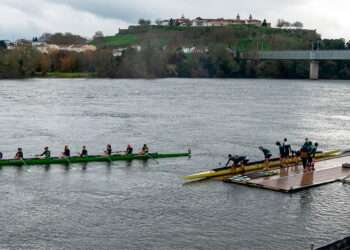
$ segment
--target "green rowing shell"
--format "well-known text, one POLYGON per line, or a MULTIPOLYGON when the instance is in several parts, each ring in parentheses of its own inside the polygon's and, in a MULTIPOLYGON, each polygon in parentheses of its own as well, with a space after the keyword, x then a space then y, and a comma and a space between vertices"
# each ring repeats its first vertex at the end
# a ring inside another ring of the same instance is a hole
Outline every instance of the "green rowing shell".
POLYGON ((42 158, 44 159, 38 158, 31 158, 20 160, 10 159, 6 159, 0 160, 0 166, 11 166, 34 165, 39 165, 62 164, 82 163, 95 162, 103 162, 120 161, 143 160, 159 158, 163 158, 184 157, 192 155, 188 152, 185 153, 151 153, 143 155, 137 154, 131 154, 127 155, 119 154, 113 154, 109 156, 103 155, 94 155, 82 157, 78 156, 68 157, 58 157, 42 158))

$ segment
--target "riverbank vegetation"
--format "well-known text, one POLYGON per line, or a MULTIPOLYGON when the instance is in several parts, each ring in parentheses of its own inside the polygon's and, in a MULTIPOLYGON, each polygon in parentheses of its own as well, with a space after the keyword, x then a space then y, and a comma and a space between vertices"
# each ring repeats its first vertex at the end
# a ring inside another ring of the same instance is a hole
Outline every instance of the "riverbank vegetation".
MULTIPOLYGON (((110 37, 100 37, 91 42, 97 46, 97 51, 78 52, 63 50, 54 50, 47 53, 42 53, 30 46, 22 46, 10 50, 0 49, 0 78, 58 77, 72 78, 77 77, 138 78, 183 77, 228 78, 308 78, 309 64, 305 61, 272 61, 244 60, 240 59, 240 53, 245 51, 295 49, 311 49, 311 42, 321 38, 315 31, 305 30, 290 30, 244 26, 240 27, 205 27, 201 28, 185 27, 140 27, 121 31, 118 35, 110 37)), ((350 79, 350 61, 326 61, 320 63, 320 77, 327 79, 350 79)), ((350 49, 350 43, 345 43, 344 39, 323 39, 317 45, 319 49, 350 49)), ((70 43, 65 36, 56 35, 51 37, 51 42, 65 44, 70 43)), ((83 39, 78 36, 68 38, 76 43, 83 39)))

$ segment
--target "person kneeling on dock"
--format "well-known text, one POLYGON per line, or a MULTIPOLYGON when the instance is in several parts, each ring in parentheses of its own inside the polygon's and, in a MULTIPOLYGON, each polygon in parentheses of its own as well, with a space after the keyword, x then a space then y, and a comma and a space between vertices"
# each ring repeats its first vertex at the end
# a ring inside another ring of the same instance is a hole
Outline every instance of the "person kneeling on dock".
POLYGON ((82 150, 80 154, 80 157, 84 157, 88 156, 88 152, 85 145, 84 147, 83 145, 82 150))
POLYGON ((133 148, 129 143, 126 149, 126 154, 128 155, 133 153, 133 148))
POLYGON ((235 170, 242 165, 248 163, 249 160, 248 160, 246 156, 241 156, 237 155, 233 156, 230 154, 228 156, 228 160, 225 166, 226 167, 228 167, 232 161, 233 164, 232 165, 231 164, 232 170, 235 170))
POLYGON ((269 170, 269 159, 270 159, 272 155, 270 151, 270 150, 267 149, 261 146, 258 148, 263 152, 265 160, 265 170, 269 170))
POLYGON ((43 157, 44 155, 44 158, 50 158, 51 157, 51 153, 48 147, 47 145, 44 149, 43 153, 38 156, 43 157))
POLYGON ((15 159, 18 160, 22 160, 23 158, 23 153, 22 148, 18 148, 18 149, 15 155, 15 159))
POLYGON ((64 150, 62 153, 62 156, 65 157, 70 157, 70 150, 68 146, 69 145, 65 145, 64 150))

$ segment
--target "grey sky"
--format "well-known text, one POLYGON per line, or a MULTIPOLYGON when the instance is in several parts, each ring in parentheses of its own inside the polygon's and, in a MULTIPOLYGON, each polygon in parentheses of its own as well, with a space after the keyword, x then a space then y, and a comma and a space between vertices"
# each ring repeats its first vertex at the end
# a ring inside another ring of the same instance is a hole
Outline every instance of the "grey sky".
POLYGON ((178 0, 174 1, 160 0, 45 0, 0 0, 0 39, 14 39, 24 37, 28 38, 39 35, 44 32, 71 32, 80 34, 84 36, 91 37, 96 30, 101 30, 106 34, 115 34, 119 28, 124 28, 129 24, 136 23, 139 17, 148 18, 154 20, 158 18, 178 17, 182 15, 192 18, 199 16, 213 18, 217 17, 232 18, 239 12, 243 18, 251 14, 255 17, 270 20, 274 25, 279 17, 292 21, 298 20, 303 22, 306 28, 315 29, 325 37, 350 39, 350 34, 347 27, 347 11, 350 6, 350 1, 346 0, 246 0, 178 0))

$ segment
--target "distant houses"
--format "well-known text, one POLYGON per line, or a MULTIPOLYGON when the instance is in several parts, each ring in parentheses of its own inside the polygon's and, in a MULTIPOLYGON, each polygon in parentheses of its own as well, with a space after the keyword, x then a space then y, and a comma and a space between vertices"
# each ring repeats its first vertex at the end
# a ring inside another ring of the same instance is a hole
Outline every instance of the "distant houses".
POLYGON ((44 54, 47 54, 51 52, 58 51, 67 51, 71 52, 82 53, 90 51, 96 51, 96 46, 88 44, 70 45, 63 45, 51 44, 44 42, 36 41, 32 41, 23 39, 19 39, 14 42, 11 42, 7 40, 0 40, 1 47, 8 50, 12 50, 16 48, 25 47, 31 47, 44 54))
POLYGON ((170 26, 191 27, 217 27, 233 25, 252 25, 260 27, 261 26, 271 27, 271 23, 269 23, 265 20, 254 19, 252 15, 250 15, 248 19, 241 19, 240 15, 238 14, 235 19, 226 19, 222 18, 210 19, 206 18, 198 17, 192 20, 184 17, 184 15, 180 18, 172 19, 174 18, 163 20, 159 20, 158 19, 157 24, 161 26, 170 26))

